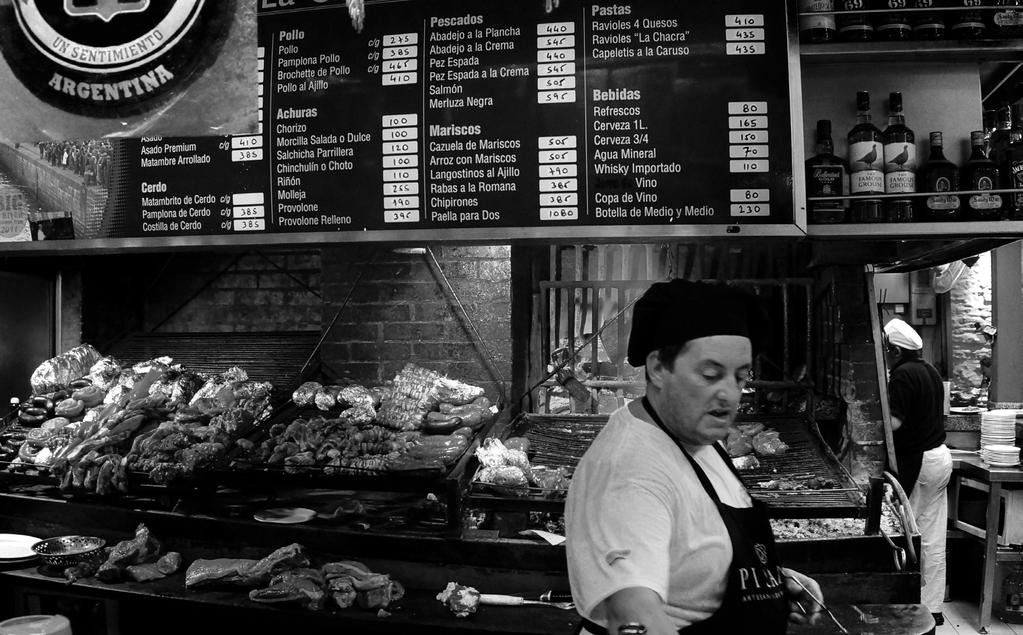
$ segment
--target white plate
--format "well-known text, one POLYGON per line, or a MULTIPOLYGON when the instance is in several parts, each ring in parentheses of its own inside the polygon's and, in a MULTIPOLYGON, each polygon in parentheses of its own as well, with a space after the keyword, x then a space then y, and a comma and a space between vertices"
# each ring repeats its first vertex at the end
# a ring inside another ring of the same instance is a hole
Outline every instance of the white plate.
POLYGON ((0 567, 5 567, 13 565, 24 564, 30 563, 38 559, 36 555, 31 557, 10 559, 0 559, 0 567))
POLYGON ((305 522, 315 517, 316 511, 306 508, 299 508, 283 507, 281 508, 271 508, 258 511, 254 514, 253 518, 259 522, 283 524, 293 524, 305 522))
POLYGON ((0 534, 0 560, 14 560, 35 557, 36 555, 30 547, 42 539, 36 537, 16 534, 0 534))
POLYGON ((954 414, 974 414, 978 413, 985 412, 985 409, 978 406, 965 406, 963 407, 950 407, 950 412, 954 414))
POLYGON ((984 462, 993 467, 1015 467, 1020 465, 1020 461, 1010 462, 1000 462, 985 460, 984 462))

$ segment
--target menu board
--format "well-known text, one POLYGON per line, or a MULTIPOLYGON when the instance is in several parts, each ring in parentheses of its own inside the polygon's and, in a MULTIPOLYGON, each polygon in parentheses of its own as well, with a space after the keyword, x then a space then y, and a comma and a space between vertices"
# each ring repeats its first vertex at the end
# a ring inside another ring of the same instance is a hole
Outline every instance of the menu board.
POLYGON ((354 32, 343 0, 261 0, 258 14, 261 134, 218 138, 147 138, 133 141, 125 156, 139 158, 125 170, 129 194, 117 197, 120 205, 130 205, 139 193, 138 210, 126 210, 128 235, 150 237, 255 233, 528 228, 538 235, 608 230, 628 226, 657 226, 793 224, 792 161, 787 28, 784 3, 738 0, 703 2, 648 0, 625 2, 563 0, 548 14, 542 3, 487 0, 402 0, 369 4, 363 32, 354 32))

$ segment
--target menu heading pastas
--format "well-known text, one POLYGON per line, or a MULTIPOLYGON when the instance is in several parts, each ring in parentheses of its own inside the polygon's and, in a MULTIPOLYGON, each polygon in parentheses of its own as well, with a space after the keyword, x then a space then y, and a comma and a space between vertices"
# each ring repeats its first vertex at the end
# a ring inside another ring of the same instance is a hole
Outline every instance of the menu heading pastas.
POLYGON ((408 0, 370 5, 363 33, 353 32, 343 0, 261 0, 259 18, 261 134, 226 138, 136 139, 139 161, 128 170, 141 204, 133 236, 203 235, 260 232, 463 229, 793 223, 788 51, 784 3, 732 0, 696 3, 661 0, 606 2, 564 0, 549 14, 540 3, 513 3, 490 0, 408 0))

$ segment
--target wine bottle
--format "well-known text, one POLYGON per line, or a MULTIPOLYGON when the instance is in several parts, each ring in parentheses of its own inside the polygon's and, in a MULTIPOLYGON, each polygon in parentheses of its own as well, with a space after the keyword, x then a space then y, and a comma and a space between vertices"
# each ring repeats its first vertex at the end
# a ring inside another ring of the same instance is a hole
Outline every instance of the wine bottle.
MULTIPOLYGON (((831 125, 830 119, 817 121, 815 155, 806 161, 806 185, 808 197, 849 196, 849 175, 846 161, 834 155, 831 125)), ((846 213, 849 201, 846 199, 829 201, 808 201, 809 216, 808 223, 839 223, 846 220, 846 213)))
POLYGON ((860 90, 857 94, 857 122, 847 135, 850 178, 851 210, 851 221, 856 222, 880 222, 884 219, 881 200, 870 196, 884 193, 884 155, 881 132, 871 121, 869 92, 860 90))
MULTIPOLYGON (((906 126, 901 92, 891 92, 889 98, 889 108, 888 125, 882 134, 884 153, 885 193, 892 194, 914 193, 916 189, 916 156, 915 135, 912 129, 906 126)), ((913 201, 911 197, 886 199, 886 214, 888 222, 908 222, 912 220, 913 201)))
POLYGON ((942 12, 923 11, 937 6, 936 0, 911 0, 911 7, 918 10, 913 13, 911 18, 912 34, 915 39, 924 39, 931 40, 944 38, 946 33, 946 26, 942 12))
POLYGON ((868 0, 839 0, 836 9, 836 21, 839 39, 847 41, 868 41, 874 39, 874 26, 870 14, 858 12, 869 9, 868 0))
POLYGON ((937 131, 929 133, 930 151, 929 157, 919 171, 919 191, 936 193, 923 199, 921 216, 925 219, 939 221, 959 220, 961 202, 959 196, 952 194, 939 194, 943 192, 953 192, 959 190, 959 171, 956 165, 944 157, 943 150, 943 139, 942 132, 937 131))
MULTIPOLYGON (((980 10, 967 10, 954 13, 949 29, 951 37, 955 39, 974 39, 984 37, 986 28, 984 16, 984 12, 980 10)), ((963 7, 972 8, 985 6, 986 0, 957 0, 956 4, 963 7)))
POLYGON ((834 0, 800 0, 798 5, 800 14, 799 19, 799 31, 800 41, 806 43, 823 43, 833 41, 837 34, 834 10, 834 0))
POLYGON ((888 40, 903 40, 911 38, 912 29, 907 12, 898 10, 907 8, 907 0, 880 0, 883 6, 880 8, 886 8, 890 11, 882 13, 880 18, 875 23, 877 39, 888 40))
POLYGON ((965 212, 970 220, 997 220, 1002 218, 1003 200, 999 194, 987 194, 982 191, 995 189, 999 183, 999 170, 995 163, 985 156, 983 150, 983 131, 972 131, 971 136, 971 156, 961 169, 960 182, 963 189, 969 191, 977 190, 983 192, 965 195, 966 201, 965 212))

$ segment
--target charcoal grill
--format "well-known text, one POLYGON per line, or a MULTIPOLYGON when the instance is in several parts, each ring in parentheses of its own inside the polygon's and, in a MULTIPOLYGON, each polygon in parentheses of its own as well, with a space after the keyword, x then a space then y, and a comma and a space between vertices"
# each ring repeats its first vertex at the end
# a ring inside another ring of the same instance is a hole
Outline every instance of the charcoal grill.
POLYGON ((138 333, 127 336, 112 346, 110 354, 124 363, 136 363, 167 355, 175 362, 194 372, 218 374, 233 366, 242 367, 253 381, 268 381, 274 384, 275 390, 289 394, 304 380, 300 376, 304 364, 320 339, 320 331, 305 332, 256 332, 234 333, 203 332, 191 333, 138 333))
MULTIPOLYGON (((815 424, 801 417, 753 415, 739 417, 738 423, 759 422, 780 432, 779 437, 790 447, 784 454, 771 457, 759 457, 759 468, 740 472, 752 496, 767 503, 770 516, 777 518, 817 518, 866 517, 866 501, 860 489, 823 440, 815 424), (764 489, 765 482, 781 480, 803 483, 811 477, 825 478, 836 486, 830 489, 764 489)), ((522 414, 507 427, 500 437, 525 436, 530 442, 531 464, 566 468, 571 474, 585 451, 608 420, 608 415, 552 415, 522 414)), ((514 494, 472 480, 470 486, 469 501, 481 507, 493 509, 563 512, 563 492, 551 492, 532 487, 514 494)), ((472 471, 478 471, 478 463, 473 459, 472 471)))
POLYGON ((760 423, 779 432, 779 438, 790 447, 782 455, 758 457, 760 465, 756 469, 739 472, 752 496, 767 503, 771 517, 780 518, 866 517, 865 497, 848 472, 823 440, 814 422, 800 417, 753 415, 739 417, 737 423, 760 423), (791 481, 804 484, 809 478, 823 478, 834 484, 834 489, 764 489, 764 485, 770 481, 791 481))

